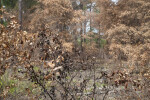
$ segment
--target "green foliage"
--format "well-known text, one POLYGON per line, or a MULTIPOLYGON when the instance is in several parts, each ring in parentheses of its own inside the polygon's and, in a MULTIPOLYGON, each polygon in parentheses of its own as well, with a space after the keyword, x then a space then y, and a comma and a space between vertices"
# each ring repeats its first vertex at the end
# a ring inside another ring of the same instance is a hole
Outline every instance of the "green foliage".
POLYGON ((90 39, 86 39, 85 37, 84 41, 86 44, 90 43, 90 39))
POLYGON ((2 88, 3 84, 1 80, 0 81, 0 90, 2 88))
POLYGON ((3 0, 1 0, 0 3, 0 8, 4 5, 3 0))
MULTIPOLYGON (((6 9, 10 10, 8 9, 13 9, 19 6, 16 4, 18 4, 18 0, 1 0, 0 5, 0 9, 3 5, 4 7, 5 5, 6 9)), ((22 0, 23 2, 23 10, 25 10, 29 9, 38 3, 37 2, 36 0, 22 0)))
POLYGON ((96 7, 93 11, 96 13, 100 13, 100 10, 97 8, 96 7))
POLYGON ((3 89, 5 92, 5 88, 8 87, 9 87, 9 89, 8 93, 12 94, 12 96, 16 89, 15 83, 16 85, 17 80, 13 79, 10 78, 8 73, 10 72, 6 71, 4 75, 1 76, 0 81, 0 88, 2 93, 3 89))
POLYGON ((35 0, 23 0, 23 7, 25 11, 29 9, 38 4, 39 3, 35 0))
POLYGON ((9 92, 12 96, 14 94, 17 88, 16 87, 11 87, 9 90, 9 92))
POLYGON ((23 0, 24 2, 24 4, 26 8, 30 8, 38 3, 37 2, 36 0, 23 0))
POLYGON ((13 95, 15 95, 15 93, 20 94, 18 93, 22 93, 26 94, 26 92, 27 94, 26 89, 30 89, 28 90, 32 91, 33 94, 37 94, 41 93, 38 91, 41 91, 41 88, 39 87, 35 88, 37 87, 34 87, 34 83, 30 82, 26 80, 24 81, 25 80, 20 80, 13 78, 10 77, 9 75, 10 75, 8 70, 6 70, 5 74, 0 77, 0 92, 6 91, 4 90, 8 87, 9 87, 8 92, 8 94, 13 95))
POLYGON ((41 88, 39 87, 32 89, 32 93, 35 95, 39 94, 39 91, 41 91, 41 88))
POLYGON ((86 10, 87 8, 88 7, 84 5, 83 8, 83 10, 86 10))
MULTIPOLYGON (((106 46, 107 41, 104 39, 100 39, 99 41, 99 37, 93 34, 94 35, 89 35, 90 39, 88 38, 83 38, 84 42, 82 43, 89 44, 90 42, 94 43, 92 42, 96 43, 97 47, 100 48, 98 47, 103 48, 104 48, 105 44, 106 46)), ((81 39, 79 38, 77 40, 79 46, 81 43, 81 39)))
POLYGON ((100 47, 103 48, 104 48, 105 44, 106 46, 107 41, 105 39, 101 39, 100 42, 100 47))
POLYGON ((33 68, 35 72, 38 72, 39 71, 39 67, 34 66, 36 67, 33 68))
POLYGON ((14 8, 15 7, 18 0, 1 0, 0 8, 2 6, 6 6, 6 8, 14 8))
POLYGON ((101 87, 106 87, 108 85, 106 84, 101 84, 101 87))
MULTIPOLYGON (((8 21, 6 21, 2 18, 0 18, 0 24, 1 24, 6 27, 8 25, 8 21)), ((0 12, 0 16, 2 13, 3 12, 0 12)))

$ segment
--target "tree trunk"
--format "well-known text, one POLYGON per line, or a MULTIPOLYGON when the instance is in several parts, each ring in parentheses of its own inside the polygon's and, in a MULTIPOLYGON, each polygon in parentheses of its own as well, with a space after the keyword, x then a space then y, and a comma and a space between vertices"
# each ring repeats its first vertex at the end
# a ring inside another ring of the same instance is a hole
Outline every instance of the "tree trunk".
MULTIPOLYGON (((86 35, 86 25, 87 23, 85 18, 84 25, 84 35, 86 35)), ((86 18, 86 11, 84 11, 84 15, 86 18)), ((84 37, 83 40, 84 43, 86 41, 84 37)))
POLYGON ((75 54, 76 56, 77 44, 77 36, 76 32, 77 32, 75 28, 73 31, 74 42, 74 46, 73 51, 75 54))
POLYGON ((101 39, 100 28, 100 24, 99 26, 99 42, 98 40, 99 44, 99 50, 101 46, 101 39))
POLYGON ((22 0, 19 0, 19 19, 18 17, 19 20, 20 28, 18 29, 22 30, 22 0))
POLYGON ((90 31, 92 31, 92 20, 91 16, 92 10, 92 3, 91 1, 90 10, 90 31))
POLYGON ((82 33, 83 31, 82 26, 82 22, 81 25, 80 35, 81 45, 80 43, 81 52, 83 52, 83 45, 82 47, 83 40, 82 33))

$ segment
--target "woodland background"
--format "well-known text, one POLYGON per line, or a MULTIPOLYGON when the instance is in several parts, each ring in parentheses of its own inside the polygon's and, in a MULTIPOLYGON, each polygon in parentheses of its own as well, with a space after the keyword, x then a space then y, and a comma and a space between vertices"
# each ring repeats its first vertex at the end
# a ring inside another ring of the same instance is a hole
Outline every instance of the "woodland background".
POLYGON ((0 0, 0 100, 86 100, 150 100, 150 0, 120 0, 116 1, 106 0, 0 0))

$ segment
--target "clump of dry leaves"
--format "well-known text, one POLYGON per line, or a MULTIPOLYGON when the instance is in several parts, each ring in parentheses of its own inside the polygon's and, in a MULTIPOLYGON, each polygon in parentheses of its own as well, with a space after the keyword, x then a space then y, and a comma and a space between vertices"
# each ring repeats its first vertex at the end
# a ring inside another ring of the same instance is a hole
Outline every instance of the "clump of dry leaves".
POLYGON ((63 50, 62 44, 59 38, 59 35, 55 33, 52 33, 51 30, 47 29, 48 28, 42 27, 39 31, 39 33, 29 33, 25 31, 19 31, 19 25, 16 20, 15 16, 10 16, 10 21, 6 28, 1 23, 0 27, 1 31, 0 38, 0 75, 4 74, 6 69, 10 69, 13 71, 17 71, 18 67, 24 70, 20 73, 26 73, 28 77, 23 77, 30 80, 36 84, 42 87, 43 91, 51 98, 51 96, 44 85, 50 80, 54 79, 56 76, 63 77, 64 73, 69 69, 70 60, 68 53, 63 50), (40 70, 34 70, 35 65, 40 70))

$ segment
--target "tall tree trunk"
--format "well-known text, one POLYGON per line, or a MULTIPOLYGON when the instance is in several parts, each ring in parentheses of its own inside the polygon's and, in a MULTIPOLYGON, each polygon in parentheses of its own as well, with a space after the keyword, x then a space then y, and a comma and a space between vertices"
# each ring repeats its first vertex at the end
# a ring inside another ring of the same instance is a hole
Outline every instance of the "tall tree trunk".
POLYGON ((99 50, 99 55, 102 59, 103 57, 103 56, 101 48, 101 41, 100 28, 100 24, 99 26, 99 33, 98 31, 99 36, 98 40, 99 50))
MULTIPOLYGON (((86 35, 86 25, 87 23, 85 18, 84 23, 84 35, 86 35)), ((84 11, 84 15, 86 18, 86 11, 84 11)), ((83 42, 85 42, 85 38, 83 38, 83 42)))
POLYGON ((83 52, 83 45, 82 47, 83 41, 82 33, 83 31, 82 26, 82 22, 81 24, 80 35, 81 44, 80 45, 81 52, 83 52))
MULTIPOLYGON (((1 85, 0 89, 0 93, 4 92, 3 91, 2 87, 3 88, 1 85)), ((3 100, 3 98, 1 94, 0 96, 0 100, 3 100)), ((1 82, 2 82, 1 78, 0 81, 1 82)))
POLYGON ((75 29, 73 30, 74 42, 74 49, 73 50, 76 56, 77 51, 76 53, 77 49, 77 33, 76 35, 77 30, 75 29))
POLYGON ((92 31, 92 20, 91 16, 92 10, 92 2, 91 0, 90 9, 90 31, 92 31))
POLYGON ((4 5, 3 0, 1 0, 0 5, 0 7, 3 7, 4 5))
MULTIPOLYGON (((84 31, 83 29, 84 33, 83 33, 85 36, 86 32, 86 19, 83 21, 83 27, 84 31)), ((86 18, 86 10, 84 8, 84 17, 86 18)))
POLYGON ((18 2, 19 6, 19 19, 18 17, 19 20, 20 28, 18 29, 22 30, 22 0, 19 0, 19 4, 18 2))
POLYGON ((99 42, 98 40, 99 44, 99 48, 102 46, 100 45, 101 43, 101 39, 100 28, 100 24, 99 26, 99 42))
POLYGON ((86 35, 86 25, 87 23, 85 18, 84 25, 84 35, 86 35))

